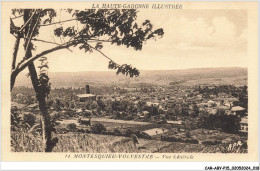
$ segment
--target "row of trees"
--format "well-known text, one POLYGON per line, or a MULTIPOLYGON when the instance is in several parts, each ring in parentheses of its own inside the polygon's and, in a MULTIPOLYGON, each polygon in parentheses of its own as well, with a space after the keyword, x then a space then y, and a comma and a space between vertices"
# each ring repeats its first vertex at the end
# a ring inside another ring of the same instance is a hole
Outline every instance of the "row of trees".
POLYGON ((240 128, 239 121, 241 120, 235 115, 227 115, 220 111, 215 115, 212 115, 204 113, 201 113, 199 117, 198 118, 198 126, 199 128, 210 129, 218 129, 225 132, 232 133, 237 133, 237 132, 240 128))

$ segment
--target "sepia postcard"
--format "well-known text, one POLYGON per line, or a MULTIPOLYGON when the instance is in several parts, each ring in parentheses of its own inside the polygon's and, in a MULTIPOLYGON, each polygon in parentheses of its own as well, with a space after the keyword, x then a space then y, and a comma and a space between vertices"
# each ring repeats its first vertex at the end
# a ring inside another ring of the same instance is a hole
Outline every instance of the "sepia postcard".
POLYGON ((1 116, 2 146, 2 161, 172 161, 258 161, 258 20, 258 2, 234 2, 138 1, 68 2, 2 2, 2 81, 2 101, 1 116))

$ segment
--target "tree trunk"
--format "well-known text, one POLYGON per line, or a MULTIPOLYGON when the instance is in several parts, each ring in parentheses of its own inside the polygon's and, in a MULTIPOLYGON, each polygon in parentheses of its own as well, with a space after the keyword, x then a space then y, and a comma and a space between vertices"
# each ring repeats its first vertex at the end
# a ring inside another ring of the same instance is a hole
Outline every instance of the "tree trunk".
MULTIPOLYGON (((16 65, 16 60, 19 47, 20 43, 21 35, 19 32, 15 43, 13 57, 12 66, 12 70, 14 70, 16 65)), ((11 84, 10 86, 12 91, 15 82, 15 78, 12 73, 11 78, 11 84)))
MULTIPOLYGON (((42 131, 43 143, 43 147, 45 152, 51 152, 55 144, 52 141, 51 135, 52 133, 52 126, 50 120, 50 115, 48 114, 48 110, 46 102, 46 98, 44 94, 42 93, 41 88, 35 67, 34 63, 32 62, 28 67, 32 84, 36 94, 36 98, 39 104, 39 106, 41 117, 42 131)), ((31 43, 28 38, 25 41, 25 45, 24 47, 26 51, 25 53, 25 58, 27 59, 31 57, 32 57, 32 46, 30 45, 31 43), (27 50, 26 49, 26 47, 28 47, 27 50)), ((34 24, 38 24, 37 23, 33 23, 29 25, 31 26, 26 26, 25 30, 25 34, 28 35, 32 34, 29 32, 31 31, 35 31, 31 28, 33 28, 34 24)), ((24 15, 24 22, 26 22, 30 17, 29 10, 25 10, 24 15)))
POLYGON ((54 146, 55 146, 55 142, 52 141, 52 126, 50 120, 50 116, 47 109, 46 101, 44 97, 38 97, 37 99, 39 103, 39 108, 41 112, 41 116, 42 132, 43 137, 44 151, 47 152, 51 152, 54 146))
POLYGON ((39 87, 39 82, 34 64, 33 63, 28 66, 32 83, 35 91, 36 93, 36 98, 39 104, 39 106, 41 117, 42 130, 43 146, 45 152, 51 152, 55 144, 53 144, 51 136, 52 132, 52 126, 50 120, 50 114, 49 116, 46 100, 46 96, 45 98, 43 94, 42 96, 40 85, 39 87))

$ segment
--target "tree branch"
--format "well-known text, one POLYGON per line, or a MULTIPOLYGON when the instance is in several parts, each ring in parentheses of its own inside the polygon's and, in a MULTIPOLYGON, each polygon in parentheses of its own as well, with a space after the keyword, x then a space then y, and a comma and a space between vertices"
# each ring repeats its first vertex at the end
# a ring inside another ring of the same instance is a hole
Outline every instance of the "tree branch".
POLYGON ((106 55, 101 51, 92 46, 88 44, 91 48, 97 51, 101 54, 106 58, 111 61, 114 62, 111 58, 106 55))
MULTIPOLYGON (((25 59, 18 64, 16 68, 12 71, 11 76, 11 80, 13 80, 14 81, 17 75, 28 66, 35 60, 43 56, 58 50, 69 48, 71 46, 75 45, 75 41, 69 41, 53 48, 46 50, 38 54, 33 57, 26 59, 25 59)), ((103 56, 109 60, 114 62, 113 60, 106 55, 101 51, 90 45, 89 45, 91 48, 97 51, 103 55, 103 56)), ((82 43, 79 41, 77 41, 76 45, 77 44, 82 43)))
POLYGON ((39 25, 42 26, 47 26, 51 25, 58 24, 71 21, 76 20, 78 19, 76 18, 72 19, 70 19, 62 21, 52 23, 39 25))
MULTIPOLYGON (((32 37, 35 31, 35 29, 38 24, 40 17, 41 11, 40 9, 37 15, 38 15, 36 22, 31 22, 29 26, 26 27, 29 28, 27 32, 28 32, 27 35, 25 42, 25 48, 24 46, 25 51, 25 55, 24 59, 29 59, 32 55, 32 46, 30 46, 32 37)), ((28 67, 32 84, 36 93, 36 97, 38 100, 39 92, 40 94, 39 82, 36 69, 34 64, 33 62, 29 64, 28 67)), ((27 18, 29 14, 29 13, 26 9, 25 14, 26 12, 25 16, 24 21, 28 22, 27 18)))
MULTIPOLYGON (((42 52, 39 54, 35 56, 24 60, 20 62, 16 68, 16 69, 13 70, 11 74, 11 85, 12 85, 12 82, 13 84, 18 74, 22 71, 28 66, 35 60, 45 55, 58 50, 67 48, 75 44, 75 42, 71 41, 73 42, 69 42, 64 45, 60 45, 50 49, 42 52)), ((13 87, 14 86, 12 86, 11 87, 11 91, 13 87)))
MULTIPOLYGON (((47 43, 61 46, 63 44, 61 44, 54 42, 44 40, 32 38, 31 40, 33 41, 37 41, 47 43)), ((72 52, 73 52, 73 51, 68 48, 69 51, 72 52)), ((29 38, 25 38, 23 39, 27 39, 29 38)), ((15 35, 15 37, 16 37, 16 36, 15 35)))
MULTIPOLYGON (((29 46, 29 45, 31 42, 32 37, 38 22, 39 22, 41 10, 40 10, 38 14, 38 17, 35 24, 32 29, 30 36, 29 34, 29 39, 27 39, 27 43, 26 46, 25 50, 26 54, 29 46)), ((27 21, 26 24, 28 21, 27 19, 27 21)))
POLYGON ((34 12, 26 22, 20 29, 19 32, 23 32, 22 31, 27 25, 35 14, 36 12, 35 10, 34 12))
MULTIPOLYGON (((82 17, 84 16, 75 18, 62 21, 50 23, 48 24, 43 24, 39 26, 47 26, 51 25, 58 24, 71 21, 81 19, 79 18, 84 18, 82 17)), ((95 19, 99 19, 101 18, 97 18, 89 17, 88 18, 95 19)))
MULTIPOLYGON (((29 47, 28 49, 32 36, 32 35, 34 31, 36 24, 37 26, 38 18, 39 20, 40 14, 39 17, 38 16, 37 21, 34 26, 32 30, 32 32, 29 38, 30 39, 26 39, 25 44, 26 48, 25 46, 25 57, 22 59, 26 60, 25 59, 30 57, 31 55, 31 51, 29 47)), ((16 70, 15 67, 15 61, 13 58, 12 68, 11 79, 11 83, 10 87, 11 87, 10 91, 12 91, 13 88, 15 83, 16 76, 17 76, 19 72, 13 72, 16 70)), ((27 16, 29 15, 27 11, 26 13, 26 9, 24 15, 25 16, 24 20, 26 21, 25 23, 18 33, 18 38, 16 39, 18 39, 20 35, 22 30, 27 27, 28 29, 28 24, 29 22, 35 14, 36 13, 36 9, 33 14, 29 17, 27 16)), ((31 63, 29 69, 33 67, 35 69, 34 65, 35 64, 31 63)), ((29 35, 29 30, 27 35, 28 37, 29 35)), ((17 67, 18 69, 19 64, 19 62, 17 67)), ((16 53, 17 55, 17 52, 16 53)), ((16 59, 16 56, 15 57, 16 59)))
MULTIPOLYGON (((15 80, 18 74, 28 66, 35 60, 43 56, 58 50, 67 48, 67 49, 71 46, 76 45, 80 43, 82 43, 83 40, 76 40, 78 41, 72 40, 74 41, 69 41, 65 43, 59 45, 55 47, 44 51, 37 55, 33 57, 31 57, 27 59, 22 60, 17 66, 16 68, 12 70, 11 77, 11 90, 12 90, 14 83, 15 80)), ((107 56, 101 51, 89 45, 91 48, 99 52, 100 53, 109 60, 115 62, 112 59, 107 56)), ((56 44, 56 43, 44 41, 44 40, 35 39, 35 41, 41 41, 47 43, 51 43, 56 44)), ((93 41, 95 40, 96 42, 96 39, 93 39, 93 41)), ((91 36, 89 37, 94 37, 95 36, 91 36)), ((90 41, 91 38, 89 38, 90 41)), ((71 40, 73 37, 70 39, 71 40)))
MULTIPOLYGON (((30 39, 33 41, 38 41, 51 44, 62 46, 63 45, 55 42, 53 42, 47 41, 39 39, 30 39)), ((71 52, 73 52, 70 48, 69 50, 69 46, 67 49, 68 50, 71 52)))
POLYGON ((109 40, 105 40, 95 39, 89 39, 90 41, 103 42, 110 42, 111 43, 113 41, 109 40))
MULTIPOLYGON (((37 41, 51 44, 57 45, 61 45, 61 44, 54 42, 52 42, 44 40, 32 38, 31 40, 33 41, 37 41)), ((26 37, 25 39, 27 39, 26 37)))
POLYGON ((15 69, 17 55, 20 43, 20 37, 21 39, 20 35, 18 35, 16 40, 14 49, 13 58, 12 65, 12 69, 15 69))

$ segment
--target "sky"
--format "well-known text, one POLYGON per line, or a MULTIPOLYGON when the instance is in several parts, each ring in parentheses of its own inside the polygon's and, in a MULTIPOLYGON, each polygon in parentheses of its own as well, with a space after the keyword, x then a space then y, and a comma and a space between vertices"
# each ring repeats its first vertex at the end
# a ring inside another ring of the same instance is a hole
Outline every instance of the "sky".
MULTIPOLYGON (((104 43, 104 47, 101 51, 118 63, 121 64, 127 63, 141 70, 169 70, 195 68, 228 67, 247 67, 247 14, 245 10, 156 10, 139 10, 137 22, 141 22, 147 19, 149 19, 155 28, 163 28, 166 35, 156 41, 152 40, 146 43, 141 51, 136 51, 132 48, 128 48, 121 46, 112 45, 108 43, 104 43)), ((77 48, 71 48, 72 52, 68 51, 67 49, 58 51, 47 55, 49 64, 49 72, 68 72, 91 71, 108 71, 108 60, 97 52, 87 53, 77 48)), ((51 31, 60 25, 51 25, 53 26, 41 28, 40 33, 38 38, 49 41, 63 42, 62 39, 53 38, 51 31)), ((34 54, 37 54, 54 46, 50 44, 36 43, 37 48, 34 54)), ((56 17, 55 21, 65 20, 70 18, 65 13, 56 17)), ((62 25, 65 27, 66 25, 77 24, 75 20, 62 25)), ((18 55, 21 56, 23 52, 19 52, 18 55)))

